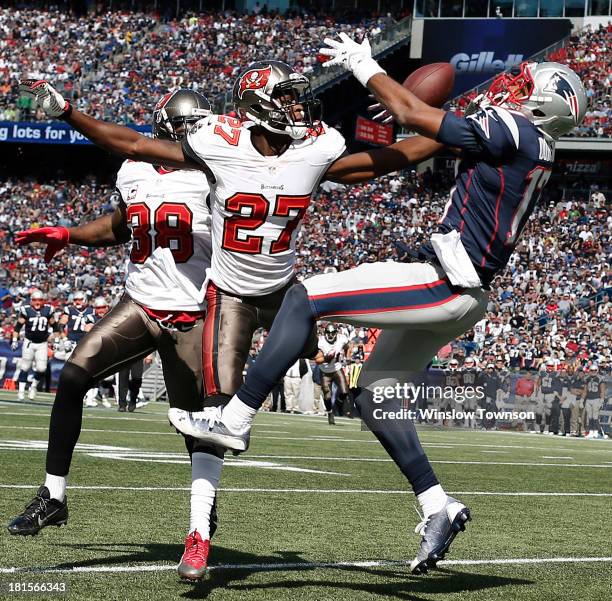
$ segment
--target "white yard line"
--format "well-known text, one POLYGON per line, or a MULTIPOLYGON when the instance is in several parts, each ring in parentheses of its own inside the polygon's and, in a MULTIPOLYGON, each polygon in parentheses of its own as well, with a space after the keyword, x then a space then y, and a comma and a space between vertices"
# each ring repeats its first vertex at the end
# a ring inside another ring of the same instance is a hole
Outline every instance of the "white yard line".
MULTIPOLYGON (((338 569, 357 568, 386 567, 408 566, 411 561, 403 560, 370 560, 368 561, 315 562, 256 563, 244 564, 223 564, 210 566, 209 570, 265 571, 286 570, 338 569)), ((0 574, 31 573, 128 573, 172 571, 176 570, 176 563, 170 564, 113 565, 101 566, 78 566, 41 568, 37 567, 6 567, 0 568, 0 574)), ((584 563, 607 563, 612 562, 612 557, 552 557, 550 558, 517 558, 476 560, 445 560, 438 563, 439 567, 450 566, 509 565, 522 565, 584 563)))
MULTIPOLYGON (((227 493, 257 493, 344 494, 404 495, 413 495, 412 491, 406 490, 349 489, 320 489, 298 488, 248 488, 222 487, 218 490, 227 493)), ((612 493, 573 492, 485 491, 447 491, 449 494, 470 496, 549 497, 612 497, 612 493)), ((85 485, 69 485, 69 490, 100 491, 105 490, 119 491, 158 492, 189 491, 191 487, 137 486, 85 485)), ((36 484, 0 484, 0 488, 9 489, 36 489, 36 484)))

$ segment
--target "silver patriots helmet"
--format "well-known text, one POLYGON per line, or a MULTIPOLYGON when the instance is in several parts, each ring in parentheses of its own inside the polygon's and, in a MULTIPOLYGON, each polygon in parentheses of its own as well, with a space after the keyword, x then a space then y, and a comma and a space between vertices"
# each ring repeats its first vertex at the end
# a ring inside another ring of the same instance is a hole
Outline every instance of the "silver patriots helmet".
POLYGON ((179 89, 167 94, 159 100, 153 112, 153 137, 158 138, 179 141, 184 137, 188 128, 201 119, 211 114, 212 110, 211 105, 207 98, 200 93, 187 89, 179 89), (182 126, 184 130, 178 131, 182 126))
POLYGON ((554 140, 569 133, 572 129, 582 123, 587 109, 588 102, 582 82, 576 73, 569 67, 555 62, 531 63, 523 62, 518 75, 502 74, 493 81, 486 95, 486 100, 495 105, 506 105, 523 113, 541 130, 554 140))
POLYGON ((274 60, 253 62, 238 78, 233 89, 233 103, 241 119, 251 121, 272 132, 289 136, 293 139, 300 139, 306 136, 309 129, 317 129, 320 123, 321 105, 314 97, 307 77, 297 72, 283 62, 274 60))

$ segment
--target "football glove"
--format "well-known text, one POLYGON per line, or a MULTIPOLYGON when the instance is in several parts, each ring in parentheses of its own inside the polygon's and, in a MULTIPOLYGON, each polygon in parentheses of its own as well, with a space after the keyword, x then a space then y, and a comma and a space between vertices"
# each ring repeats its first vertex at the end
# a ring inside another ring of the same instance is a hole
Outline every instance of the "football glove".
POLYGON ((72 110, 70 103, 62 97, 62 95, 50 84, 44 80, 26 79, 19 82, 19 91, 32 97, 36 103, 45 113, 48 117, 57 118, 64 118, 68 116, 72 110))
POLYGON ((369 41, 365 35, 360 45, 351 39, 345 32, 339 33, 340 41, 329 38, 325 38, 323 43, 330 47, 324 47, 320 49, 320 54, 331 57, 327 62, 323 63, 323 67, 341 66, 351 71, 361 84, 365 87, 370 78, 379 73, 386 73, 372 57, 372 52, 369 41))
POLYGON ((18 339, 13 339, 11 343, 11 349, 12 351, 16 351, 18 349, 19 343, 18 339))
POLYGON ((48 245, 47 246, 44 257, 45 262, 50 262, 57 253, 68 245, 70 240, 69 230, 65 227, 43 227, 41 228, 31 229, 23 231, 17 232, 15 236, 15 242, 20 245, 24 245, 34 242, 40 242, 48 245))

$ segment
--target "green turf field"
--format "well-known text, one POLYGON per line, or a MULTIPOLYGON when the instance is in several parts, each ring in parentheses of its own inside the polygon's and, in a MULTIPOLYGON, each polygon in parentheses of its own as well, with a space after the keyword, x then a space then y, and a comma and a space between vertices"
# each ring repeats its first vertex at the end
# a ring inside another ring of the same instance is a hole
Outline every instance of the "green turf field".
MULTIPOLYGON (((268 414, 258 416, 249 454, 227 460, 219 496, 220 527, 212 546, 210 579, 196 585, 179 581, 174 568, 181 554, 188 521, 190 470, 181 438, 171 430, 165 418, 166 405, 155 402, 131 415, 101 408, 86 409, 82 434, 69 481, 69 526, 45 529, 36 537, 11 537, 4 528, 0 537, 0 599, 59 598, 63 595, 8 593, 8 583, 67 583, 69 599, 205 599, 231 601, 235 599, 322 600, 386 599, 410 600, 612 600, 612 441, 590 441, 536 435, 423 429, 420 435, 443 485, 471 507, 473 518, 466 533, 458 537, 441 569, 424 577, 411 577, 405 563, 413 558, 420 538, 412 531, 418 520, 404 480, 370 433, 360 431, 359 421, 342 420, 332 429, 324 418, 268 414)), ((50 401, 46 395, 34 403, 18 404, 11 392, 0 394, 0 505, 4 523, 21 510, 43 478, 50 401)))

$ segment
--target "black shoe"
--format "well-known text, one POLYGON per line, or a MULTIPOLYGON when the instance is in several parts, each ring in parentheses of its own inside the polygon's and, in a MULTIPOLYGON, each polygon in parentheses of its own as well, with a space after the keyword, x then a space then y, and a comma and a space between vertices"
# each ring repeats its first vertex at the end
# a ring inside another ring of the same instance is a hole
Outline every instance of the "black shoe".
POLYGON ((130 400, 128 404, 127 409, 130 412, 134 412, 136 408, 136 402, 131 400, 130 400))
POLYGON ((8 528, 9 533, 13 535, 35 535, 43 528, 47 526, 61 526, 67 524, 68 518, 67 498, 65 497, 63 502, 50 498, 49 490, 45 486, 41 486, 33 500, 28 504, 23 512, 9 523, 8 528))
POLYGON ((127 408, 127 406, 126 402, 119 401, 118 404, 118 411, 121 412, 126 412, 127 408))
POLYGON ((328 411, 330 412, 327 412, 328 422, 329 425, 335 425, 335 419, 334 415, 332 411, 328 411))
POLYGON ((211 541, 218 527, 218 520, 217 505, 216 494, 215 494, 209 520, 209 538, 211 541))

